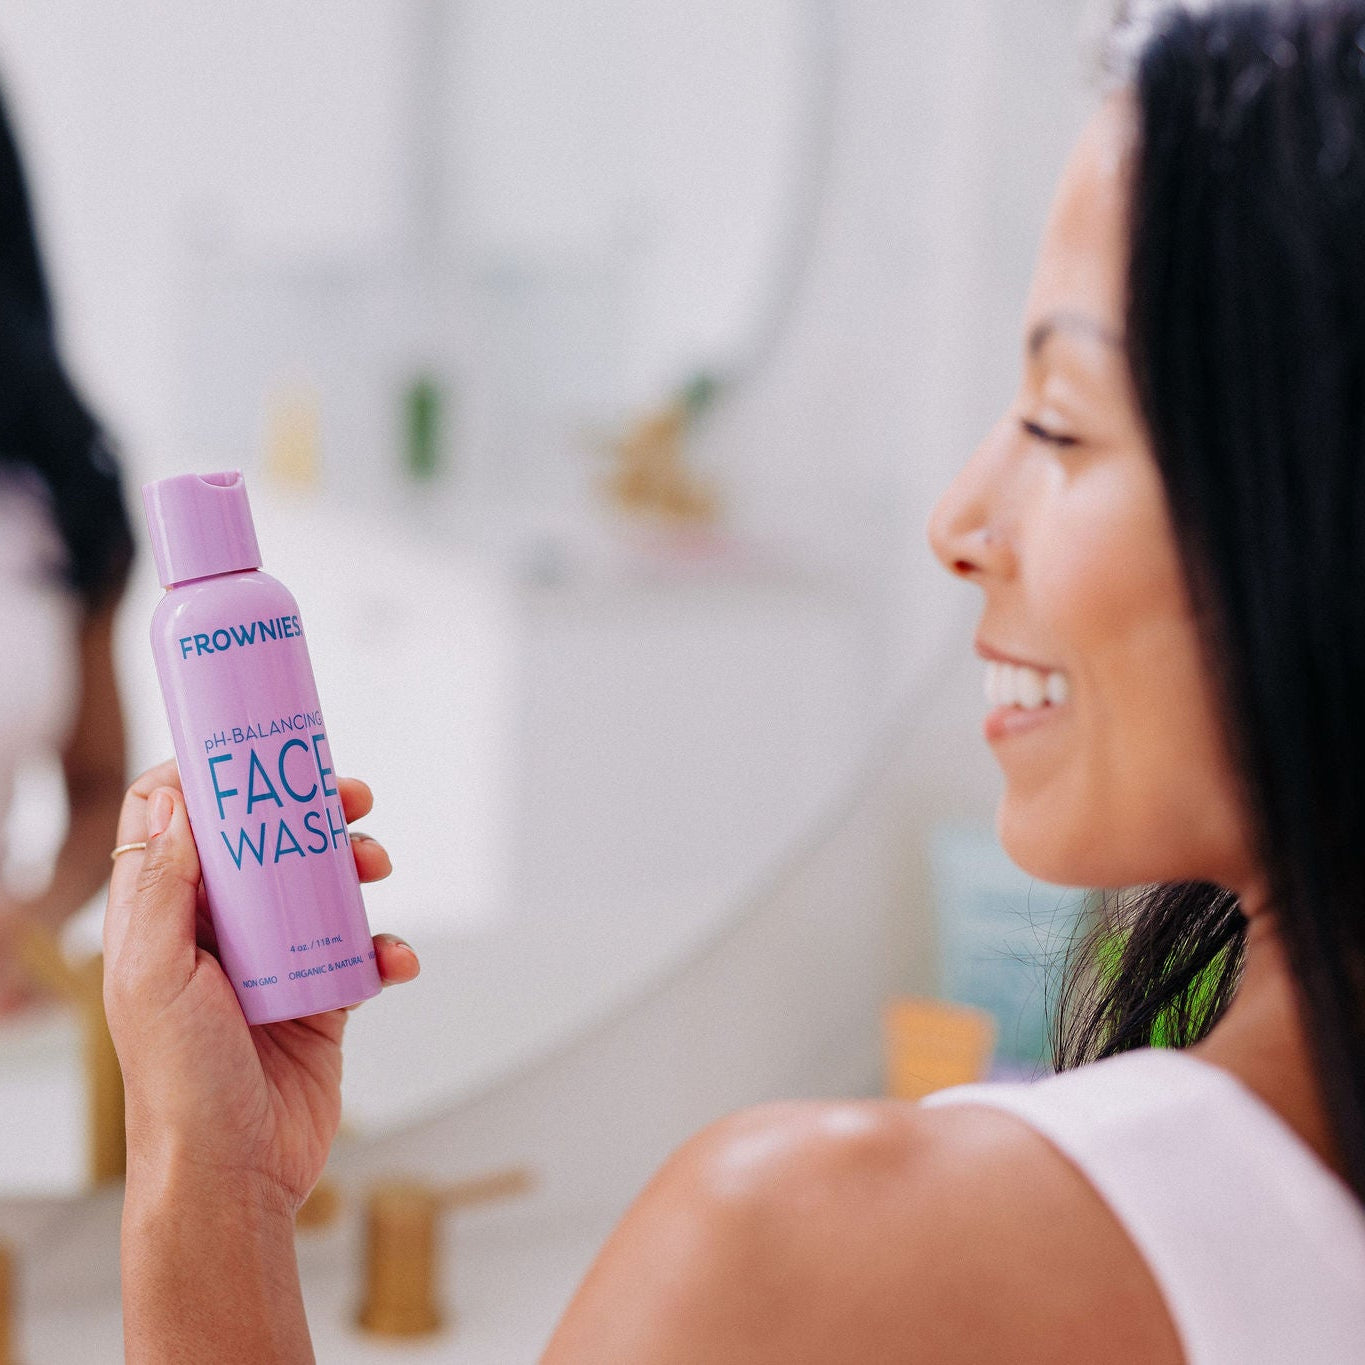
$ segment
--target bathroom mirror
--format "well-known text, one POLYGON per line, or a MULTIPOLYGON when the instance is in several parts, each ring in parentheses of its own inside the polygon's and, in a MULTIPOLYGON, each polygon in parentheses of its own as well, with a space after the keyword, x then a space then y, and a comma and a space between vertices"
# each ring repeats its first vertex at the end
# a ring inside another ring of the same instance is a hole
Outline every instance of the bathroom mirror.
MULTIPOLYGON (((400 870, 369 895, 373 927, 400 929, 424 949, 421 983, 377 1002, 352 1024, 346 1109, 359 1132, 382 1132, 486 1088, 636 997, 730 918, 836 790, 862 748, 867 649, 857 597, 798 563, 732 554, 698 564, 585 572, 524 529, 550 511, 561 528, 593 521, 605 451, 629 425, 691 393, 738 394, 770 357, 802 280, 822 191, 833 73, 830 16, 819 0, 750 0, 682 8, 656 0, 593 0, 585 4, 343 0, 323 14, 301 0, 247 0, 228 9, 204 2, 108 17, 76 3, 12 6, 0 17, 0 68, 26 150, 71 360, 121 444, 135 516, 140 482, 187 468, 245 467, 267 564, 299 597, 339 761, 376 787, 374 821, 400 870), (418 384, 432 391, 440 444, 428 466, 414 464, 408 420, 418 384)), ((9 1188, 55 1192, 79 1186, 88 1143, 72 1129, 91 1120, 74 1024, 57 1017, 0 1031, 6 1111, 62 1128, 64 1142, 31 1144, 9 1188)), ((158 590, 144 552, 121 612, 118 647, 133 763, 141 769, 170 751, 145 635, 158 590)), ((36 774, 23 817, 34 829, 57 825, 61 805, 36 774)), ((98 905, 67 936, 73 958, 98 950, 98 905)))

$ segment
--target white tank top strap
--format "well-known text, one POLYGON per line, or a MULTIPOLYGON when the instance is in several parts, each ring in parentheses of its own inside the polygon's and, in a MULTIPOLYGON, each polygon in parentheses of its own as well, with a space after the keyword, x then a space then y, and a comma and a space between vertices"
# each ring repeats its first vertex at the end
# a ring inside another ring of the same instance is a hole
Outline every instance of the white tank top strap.
POLYGON ((1078 1168, 1111 1209, 1148 1265, 1170 1312, 1190 1365, 1361 1365, 1365 1360, 1365 1208, 1279 1116, 1229 1072, 1181 1051, 1143 1048, 1031 1083, 984 1083, 948 1088, 920 1101, 925 1106, 979 1104, 1013 1113, 1045 1137, 1078 1168))

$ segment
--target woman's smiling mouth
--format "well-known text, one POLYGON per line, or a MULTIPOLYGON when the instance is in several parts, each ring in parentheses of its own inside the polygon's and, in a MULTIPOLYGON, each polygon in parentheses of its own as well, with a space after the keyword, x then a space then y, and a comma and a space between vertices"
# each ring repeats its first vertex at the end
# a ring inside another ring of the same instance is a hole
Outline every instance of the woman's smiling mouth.
POLYGON ((984 687, 986 698, 993 708, 985 719, 984 730, 988 742, 1029 731, 1052 720, 1070 699, 1070 684, 1067 675, 1059 670, 1042 668, 1008 659, 982 648, 986 661, 984 687))

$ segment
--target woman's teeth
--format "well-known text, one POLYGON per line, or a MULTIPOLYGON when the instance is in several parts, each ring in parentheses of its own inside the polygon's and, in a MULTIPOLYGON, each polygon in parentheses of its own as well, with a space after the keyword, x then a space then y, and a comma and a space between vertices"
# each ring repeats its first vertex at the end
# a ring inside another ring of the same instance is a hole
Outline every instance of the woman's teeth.
POLYGON ((992 706, 1012 706, 1027 710, 1040 709, 1046 705, 1060 706, 1069 699, 1069 684, 1065 675, 1057 671, 1046 672, 1029 666, 989 661, 986 666, 985 685, 986 697, 992 706))

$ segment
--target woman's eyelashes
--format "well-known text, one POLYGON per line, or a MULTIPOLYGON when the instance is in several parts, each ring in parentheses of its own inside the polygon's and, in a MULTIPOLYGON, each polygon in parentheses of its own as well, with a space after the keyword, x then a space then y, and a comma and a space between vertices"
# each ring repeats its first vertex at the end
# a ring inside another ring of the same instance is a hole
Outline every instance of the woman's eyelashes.
POLYGON ((1021 419, 1021 426, 1026 433, 1034 438, 1059 448, 1070 448, 1079 444, 1079 438, 1069 435, 1048 430, 1037 423, 1027 419, 1021 419))

